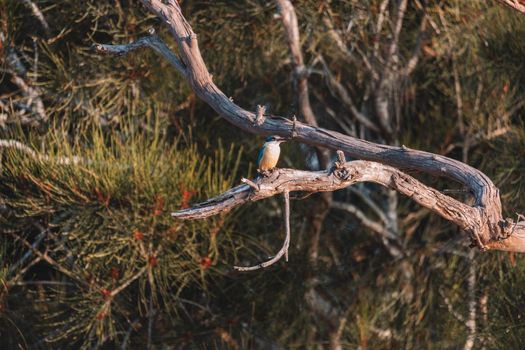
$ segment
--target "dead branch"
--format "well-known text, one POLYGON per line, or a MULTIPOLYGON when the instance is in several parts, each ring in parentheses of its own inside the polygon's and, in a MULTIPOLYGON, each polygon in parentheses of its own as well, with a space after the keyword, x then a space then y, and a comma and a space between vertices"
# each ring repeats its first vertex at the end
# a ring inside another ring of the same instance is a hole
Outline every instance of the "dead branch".
POLYGON ((285 190, 283 193, 284 197, 285 207, 284 222, 285 220, 285 240, 282 247, 279 251, 274 257, 267 261, 254 266, 248 267, 244 267, 234 266, 234 269, 241 272, 252 271, 267 267, 272 265, 277 262, 281 259, 284 254, 285 258, 285 261, 288 262, 288 252, 290 241, 290 203, 289 192, 285 190))
POLYGON ((294 8, 289 0, 276 0, 276 1, 283 25, 285 29, 286 38, 291 55, 294 68, 294 79, 296 86, 299 107, 304 115, 305 120, 311 125, 317 126, 317 121, 310 104, 308 91, 307 74, 300 46, 300 37, 297 19, 294 8))
MULTIPOLYGON (((480 248, 525 252, 525 222, 514 223, 513 219, 503 219, 499 191, 489 178, 480 171, 459 161, 435 154, 411 149, 377 144, 358 139, 329 130, 296 122, 277 116, 267 118, 261 126, 256 124, 256 114, 246 110, 235 104, 214 84, 201 55, 197 38, 186 18, 182 14, 179 4, 174 0, 140 0, 148 9, 156 14, 169 29, 177 43, 183 67, 182 74, 186 77, 195 93, 218 113, 231 123, 245 131, 261 135, 270 135, 289 136, 293 130, 295 140, 309 145, 341 150, 351 157, 382 163, 362 162, 354 162, 344 168, 355 176, 349 180, 341 180, 340 172, 304 172, 297 170, 281 169, 268 179, 273 179, 273 183, 267 179, 259 179, 260 192, 252 193, 249 186, 239 186, 214 199, 187 211, 175 213, 175 217, 195 218, 208 216, 234 207, 246 202, 260 199, 285 191, 295 191, 307 189, 320 192, 329 191, 355 183, 357 179, 375 182, 394 189, 409 196, 417 202, 458 225, 469 232, 480 248), (470 189, 476 200, 473 206, 466 205, 422 184, 398 169, 412 169, 435 176, 446 177, 456 181, 470 189), (375 169, 377 173, 372 175, 366 168, 375 169), (281 183, 280 178, 287 178, 288 184, 281 183)), ((111 45, 104 45, 110 53, 111 45)))
MULTIPOLYGON (((308 83, 309 71, 305 67, 300 44, 300 32, 295 9, 291 1, 287 0, 276 0, 277 5, 285 32, 285 35, 290 52, 292 62, 294 69, 293 80, 299 111, 303 115, 306 122, 312 126, 318 127, 318 119, 313 110, 310 103, 308 83)), ((318 199, 316 203, 307 215, 308 219, 309 233, 310 239, 308 256, 312 271, 317 271, 320 239, 325 219, 330 211, 331 203, 333 199, 332 193, 325 191, 318 199)), ((321 169, 329 168, 330 163, 330 153, 325 148, 319 147, 315 147, 316 153, 319 163, 321 169)), ((314 272, 307 281, 318 280, 314 272)), ((311 289, 316 283, 307 282, 311 289)))
POLYGON ((428 16, 426 12, 426 7, 424 7, 423 10, 424 11, 422 19, 420 23, 415 45, 413 49, 413 52, 411 56, 407 61, 406 65, 404 67, 401 71, 403 76, 410 76, 416 67, 419 60, 420 55, 420 51, 426 29, 426 25, 428 16))
POLYGON ((94 44, 91 49, 99 53, 118 56, 122 56, 137 50, 147 47, 151 48, 168 60, 183 76, 187 77, 186 69, 179 59, 162 40, 155 35, 153 30, 150 30, 151 35, 146 37, 141 38, 127 45, 112 45, 94 44))
POLYGON ((258 105, 257 107, 257 111, 256 124, 260 126, 261 125, 264 123, 265 119, 266 106, 258 105))
POLYGON ((29 0, 22 0, 22 3, 32 11, 33 16, 39 21, 46 36, 47 37, 51 36, 50 35, 50 28, 43 14, 39 8, 33 1, 29 0))
POLYGON ((380 130, 375 123, 371 121, 368 117, 359 111, 355 105, 351 97, 344 86, 339 82, 338 82, 330 71, 325 61, 321 55, 319 57, 324 69, 324 75, 328 85, 330 92, 348 108, 356 120, 372 131, 379 132, 380 130))
MULTIPOLYGON (((289 48, 294 69, 294 85, 300 112, 303 116, 305 121, 311 126, 318 127, 318 123, 317 118, 312 109, 309 96, 308 81, 308 73, 305 66, 300 45, 300 36, 297 18, 294 7, 289 0, 276 0, 277 5, 282 21, 288 46, 289 48)), ((328 152, 320 147, 316 147, 316 152, 322 167, 327 168, 330 161, 328 152)))
POLYGON ((368 192, 363 184, 350 188, 350 192, 356 195, 378 216, 383 225, 388 225, 388 219, 386 215, 382 209, 371 197, 367 192, 368 192))
POLYGON ((88 283, 82 279, 73 272, 65 267, 50 256, 48 255, 47 251, 43 253, 35 247, 24 238, 15 232, 10 230, 3 231, 3 232, 12 236, 16 240, 20 241, 21 243, 32 251, 32 253, 42 260, 46 262, 54 268, 70 278, 78 282, 82 285, 86 286, 88 283))
POLYGON ((332 208, 344 211, 355 217, 361 225, 379 236, 388 251, 392 257, 400 257, 404 254, 401 248, 398 244, 398 239, 397 235, 386 227, 383 223, 372 220, 362 211, 356 206, 352 204, 338 201, 332 201, 332 208))
POLYGON ((26 260, 30 258, 33 254, 33 250, 38 249, 38 248, 40 244, 44 239, 48 232, 48 230, 43 228, 39 225, 36 226, 42 231, 38 234, 34 241, 32 245, 32 250, 29 250, 21 257, 22 258, 10 266, 7 272, 7 276, 11 275, 20 267, 24 264, 26 260))
POLYGON ((0 149, 5 148, 13 148, 24 153, 28 155, 33 159, 38 161, 42 161, 49 162, 53 161, 60 165, 69 165, 83 163, 89 164, 91 162, 89 160, 85 160, 80 157, 76 156, 68 157, 53 157, 43 154, 38 153, 28 146, 18 141, 9 139, 0 139, 0 149))
POLYGON ((403 23, 406 11, 408 0, 402 0, 397 6, 396 19, 394 31, 389 51, 389 55, 387 59, 387 66, 390 66, 390 63, 394 63, 395 65, 399 64, 399 57, 398 53, 399 51, 398 46, 399 42, 399 38, 403 23))
POLYGON ((524 14, 525 14, 525 1, 523 0, 497 0, 498 2, 507 6, 515 10, 524 14))
MULTIPOLYGON (((252 187, 245 185, 238 186, 216 197, 187 209, 172 213, 173 217, 181 219, 200 219, 228 211, 238 206, 273 196, 286 191, 317 192, 334 191, 361 182, 373 182, 397 191, 409 197, 418 203, 457 225, 469 234, 476 243, 490 249, 512 250, 525 248, 521 245, 506 246, 502 244, 509 240, 485 243, 481 241, 480 233, 484 212, 478 208, 469 206, 430 187, 423 184, 414 178, 395 168, 374 162, 364 161, 355 161, 345 163, 328 170, 313 172, 290 169, 277 169, 267 177, 261 177, 254 181, 259 191, 252 191, 252 187)), ((520 232, 524 226, 520 222, 520 232)))

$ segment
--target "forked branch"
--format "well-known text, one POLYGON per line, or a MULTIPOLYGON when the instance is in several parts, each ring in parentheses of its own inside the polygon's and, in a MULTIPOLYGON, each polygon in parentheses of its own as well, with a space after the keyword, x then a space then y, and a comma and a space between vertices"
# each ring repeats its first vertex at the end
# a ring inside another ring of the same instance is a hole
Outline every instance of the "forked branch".
POLYGON ((298 191, 303 192, 324 192, 338 190, 360 182, 369 182, 376 183, 395 190, 411 198, 421 205, 430 209, 448 220, 453 222, 466 231, 475 233, 480 214, 478 210, 423 184, 414 178, 395 168, 375 162, 363 161, 354 161, 340 164, 331 169, 323 171, 305 171, 293 169, 276 169, 267 177, 259 177, 255 182, 259 190, 253 190, 253 186, 245 185, 240 185, 214 198, 189 208, 172 213, 173 217, 180 219, 201 219, 228 211, 247 202, 253 202, 282 193, 298 191))
MULTIPOLYGON (((146 7, 157 15, 169 29, 178 46, 181 64, 174 64, 188 81, 195 93, 225 119, 237 127, 254 134, 265 135, 293 136, 295 140, 309 145, 341 150, 351 157, 371 161, 346 163, 342 170, 349 171, 354 176, 343 180, 332 172, 308 172, 286 169, 277 170, 271 177, 258 180, 259 191, 254 193, 248 185, 239 186, 204 204, 174 214, 180 218, 199 218, 230 209, 243 203, 268 197, 286 191, 332 191, 359 181, 377 182, 407 195, 417 202, 458 225, 471 234, 480 248, 525 252, 525 222, 514 223, 513 219, 503 219, 499 191, 489 178, 480 171, 454 159, 405 147, 396 147, 372 143, 333 131, 276 116, 267 116, 262 124, 257 124, 257 113, 246 110, 237 105, 214 84, 201 55, 196 34, 182 14, 179 4, 174 0, 140 0, 146 7), (438 191, 422 184, 401 171, 407 169, 417 170, 431 175, 449 178, 465 186, 475 196, 475 205, 469 206, 442 194, 438 191), (378 172, 374 173, 363 170, 367 168, 378 172), (285 178, 289 181, 285 184, 281 180, 285 178)), ((105 45, 106 53, 113 53, 110 45, 105 45)), ((127 48, 137 48, 130 43, 127 48)), ((127 50, 118 50, 119 55, 127 50)), ((178 57, 173 53, 167 56, 178 57)))

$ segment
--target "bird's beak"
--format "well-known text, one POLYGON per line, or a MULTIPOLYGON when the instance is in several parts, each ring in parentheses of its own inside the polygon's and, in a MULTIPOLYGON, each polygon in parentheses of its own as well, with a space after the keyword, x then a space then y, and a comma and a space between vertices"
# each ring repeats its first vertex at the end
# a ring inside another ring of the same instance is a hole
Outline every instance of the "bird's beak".
POLYGON ((280 143, 283 142, 287 141, 287 138, 278 136, 276 136, 275 139, 275 141, 280 142, 280 143))

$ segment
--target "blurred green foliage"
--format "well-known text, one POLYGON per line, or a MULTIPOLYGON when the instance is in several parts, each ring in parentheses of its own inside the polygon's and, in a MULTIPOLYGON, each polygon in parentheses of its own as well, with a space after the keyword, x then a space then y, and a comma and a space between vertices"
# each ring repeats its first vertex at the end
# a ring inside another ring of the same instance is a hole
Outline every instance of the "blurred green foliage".
MULTIPOLYGON (((476 268, 477 333, 475 348, 521 349, 525 330, 523 319, 524 259, 509 253, 470 254, 457 228, 402 198, 397 212, 406 256, 394 261, 378 239, 347 214, 332 210, 324 222, 316 271, 308 264, 308 216, 317 205, 317 196, 292 203, 292 242, 289 261, 249 275, 233 273, 231 265, 253 264, 275 253, 282 237, 281 198, 273 198, 205 221, 175 222, 169 213, 217 194, 237 184, 241 176, 253 175, 253 161, 261 141, 232 127, 196 98, 184 80, 160 57, 147 50, 118 58, 95 55, 89 48, 94 43, 124 43, 142 37, 151 27, 174 48, 167 30, 135 0, 83 1, 36 1, 51 29, 48 34, 23 1, 0 0, 0 101, 10 107, 0 120, 0 139, 17 139, 48 159, 35 158, 16 148, 0 148, 0 333, 2 348, 139 348, 171 346, 178 348, 327 348, 332 328, 311 309, 305 295, 318 294, 347 319, 341 330, 341 346, 348 349, 457 348, 466 344, 470 265, 476 268), (14 82, 8 58, 13 49, 27 71, 26 79, 38 88, 50 122, 36 126, 23 123, 16 112, 27 100, 14 82), (312 273, 320 279, 313 289, 309 284, 312 273)), ((400 81, 393 91, 399 112, 399 142, 462 160, 486 172, 500 188, 507 215, 524 211, 525 132, 523 124, 525 85, 525 17, 491 2, 426 2, 427 27, 414 73, 400 81)), ((254 111, 256 104, 267 104, 271 113, 286 116, 298 113, 293 95, 291 65, 281 23, 272 1, 184 1, 183 11, 199 36, 200 48, 215 82, 239 104, 254 111)), ((321 126, 341 131, 341 121, 351 126, 353 118, 326 86, 319 55, 356 103, 369 112, 369 74, 361 60, 350 60, 332 41, 324 19, 328 15, 355 57, 377 45, 379 51, 387 50, 393 24, 387 21, 381 33, 374 32, 381 1, 307 1, 296 2, 305 62, 313 70, 309 78, 312 104, 321 126)), ((400 52, 408 58, 413 51, 422 14, 419 2, 409 2, 400 40, 400 52)), ((304 167, 308 163, 301 145, 285 144, 281 166, 304 167)), ((359 202, 348 190, 335 193, 336 199, 359 202)), ((422 178, 440 189, 454 187, 443 180, 422 178)), ((386 68, 380 59, 370 63, 379 70, 386 68)), ((377 140, 380 136, 364 132, 364 136, 377 140)))

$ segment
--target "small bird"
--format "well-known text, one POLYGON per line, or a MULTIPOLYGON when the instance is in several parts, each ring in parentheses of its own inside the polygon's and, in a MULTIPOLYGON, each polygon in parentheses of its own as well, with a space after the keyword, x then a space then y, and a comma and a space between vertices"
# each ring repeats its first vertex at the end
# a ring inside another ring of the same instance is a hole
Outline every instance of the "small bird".
POLYGON ((266 138, 266 139, 264 144, 259 153, 257 161, 258 167, 258 171, 264 174, 268 171, 274 169, 277 164, 279 158, 280 152, 280 143, 284 142, 286 139, 281 137, 275 136, 270 136, 266 138))

